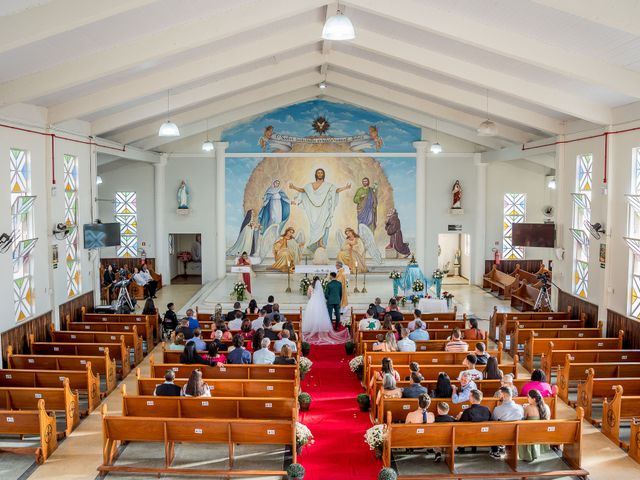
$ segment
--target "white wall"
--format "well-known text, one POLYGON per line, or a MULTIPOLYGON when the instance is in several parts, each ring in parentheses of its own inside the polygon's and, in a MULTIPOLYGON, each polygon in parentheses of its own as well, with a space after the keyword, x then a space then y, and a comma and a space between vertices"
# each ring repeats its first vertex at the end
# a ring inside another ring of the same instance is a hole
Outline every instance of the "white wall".
POLYGON ((438 237, 438 243, 441 252, 438 259, 438 268, 443 269, 449 262, 449 267, 452 273, 456 253, 461 247, 461 234, 455 233, 441 233, 438 237))
POLYGON ((471 271, 472 261, 470 253, 471 251, 469 247, 468 251, 465 247, 465 243, 466 241, 470 247, 471 243, 471 237, 467 234, 461 234, 461 258, 460 262, 461 264, 460 275, 465 278, 469 280, 471 279, 471 271))

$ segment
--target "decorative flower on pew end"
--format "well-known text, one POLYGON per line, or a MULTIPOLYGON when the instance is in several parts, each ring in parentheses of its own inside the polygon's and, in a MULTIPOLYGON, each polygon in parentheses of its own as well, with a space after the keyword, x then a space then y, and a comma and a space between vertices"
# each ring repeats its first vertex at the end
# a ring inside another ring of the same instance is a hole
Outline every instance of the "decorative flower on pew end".
POLYGON ((377 478, 379 480, 397 480, 398 477, 396 472, 393 468, 387 467, 383 467, 380 471, 377 478))
POLYGON ((349 327, 351 325, 352 321, 351 316, 349 315, 341 315, 341 317, 340 321, 341 325, 345 327, 349 327))
POLYGON ((300 357, 298 363, 300 371, 301 376, 304 375, 310 371, 313 364, 311 360, 306 357, 300 357))
POLYGON ((390 272, 389 277, 390 279, 395 280, 399 280, 401 277, 401 273, 397 271, 393 270, 395 271, 390 272))
POLYGON ((415 292, 423 292, 425 288, 424 282, 422 280, 418 279, 414 281, 412 285, 412 290, 415 292))
POLYGON ((305 469, 303 465, 297 463, 293 463, 287 467, 287 475, 289 479, 300 479, 304 478, 305 473, 305 469))
POLYGON ((312 443, 314 438, 309 428, 305 425, 299 422, 296 422, 296 447, 300 448, 306 445, 311 442, 312 443))
POLYGON ((357 374, 362 372, 364 367, 363 356, 364 355, 358 355, 349 361, 349 365, 350 369, 352 372, 357 374))
POLYGON ((248 298, 246 291, 247 291, 247 287, 245 283, 243 282, 236 282, 233 287, 231 294, 232 297, 236 298, 237 301, 241 301, 249 299, 248 298))
POLYGON ((371 450, 378 450, 382 449, 384 441, 386 430, 386 425, 382 424, 372 426, 372 427, 367 430, 364 436, 366 442, 371 450))
POLYGON ((311 285, 311 280, 307 277, 303 277, 300 282, 299 289, 299 290, 302 295, 307 295, 308 290, 311 285))

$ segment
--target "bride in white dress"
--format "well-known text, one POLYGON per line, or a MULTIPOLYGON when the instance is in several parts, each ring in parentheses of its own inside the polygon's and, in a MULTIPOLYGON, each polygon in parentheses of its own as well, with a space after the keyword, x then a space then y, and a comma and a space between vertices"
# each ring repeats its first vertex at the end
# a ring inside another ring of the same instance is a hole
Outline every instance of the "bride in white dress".
POLYGON ((304 311, 302 321, 302 331, 304 340, 310 343, 318 345, 327 344, 335 344, 344 343, 348 338, 348 330, 345 329, 339 332, 334 331, 329 315, 324 292, 321 281, 316 277, 312 290, 309 291, 310 297, 307 305, 304 311))

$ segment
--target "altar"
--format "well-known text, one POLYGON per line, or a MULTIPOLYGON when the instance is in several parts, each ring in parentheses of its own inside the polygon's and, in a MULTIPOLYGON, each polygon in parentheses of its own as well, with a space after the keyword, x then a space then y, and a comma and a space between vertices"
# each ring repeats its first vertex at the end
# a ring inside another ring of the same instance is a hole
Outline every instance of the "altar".
POLYGON ((418 303, 418 309, 423 313, 445 313, 449 311, 446 300, 442 299, 425 298, 421 298, 418 303))

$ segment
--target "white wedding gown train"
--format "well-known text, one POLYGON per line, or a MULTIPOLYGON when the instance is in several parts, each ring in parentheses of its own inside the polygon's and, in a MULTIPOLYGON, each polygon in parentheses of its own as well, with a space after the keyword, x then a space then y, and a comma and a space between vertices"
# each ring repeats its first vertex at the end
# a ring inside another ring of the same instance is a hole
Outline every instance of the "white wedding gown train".
POLYGON ((303 313, 302 320, 302 333, 304 341, 317 345, 329 345, 345 343, 349 337, 349 333, 347 329, 338 332, 334 331, 329 315, 322 285, 320 281, 317 281, 313 287, 313 292, 303 313))

